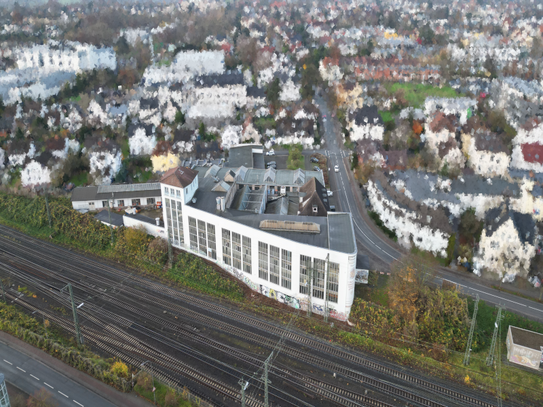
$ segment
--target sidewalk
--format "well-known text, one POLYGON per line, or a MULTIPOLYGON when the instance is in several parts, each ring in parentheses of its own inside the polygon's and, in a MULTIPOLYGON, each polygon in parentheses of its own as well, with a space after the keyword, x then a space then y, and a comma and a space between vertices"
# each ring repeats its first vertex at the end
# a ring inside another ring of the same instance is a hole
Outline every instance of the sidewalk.
POLYGON ((49 355, 41 350, 30 345, 4 332, 0 332, 0 341, 4 342, 10 347, 42 363, 50 368, 67 377, 119 407, 149 407, 151 404, 131 393, 123 393, 76 369, 49 355))

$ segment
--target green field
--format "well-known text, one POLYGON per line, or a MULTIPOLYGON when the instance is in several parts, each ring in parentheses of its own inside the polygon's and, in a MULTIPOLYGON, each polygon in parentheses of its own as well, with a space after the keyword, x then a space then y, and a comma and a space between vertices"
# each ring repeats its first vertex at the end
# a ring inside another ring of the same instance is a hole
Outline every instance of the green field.
POLYGON ((419 108, 423 105, 426 98, 431 96, 436 97, 454 98, 464 96, 461 94, 457 93, 454 89, 449 86, 438 87, 431 85, 416 84, 410 83, 390 83, 384 85, 388 92, 392 94, 401 89, 405 90, 405 98, 411 107, 419 108))

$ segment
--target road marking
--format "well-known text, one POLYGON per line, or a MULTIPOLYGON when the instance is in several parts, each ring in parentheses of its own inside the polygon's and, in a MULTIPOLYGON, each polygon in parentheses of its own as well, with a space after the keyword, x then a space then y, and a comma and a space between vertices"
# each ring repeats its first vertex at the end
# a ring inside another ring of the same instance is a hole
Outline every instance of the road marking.
POLYGON ((527 305, 517 302, 498 296, 493 294, 467 286, 458 283, 454 283, 462 287, 466 288, 470 290, 477 291, 486 295, 488 295, 497 298, 501 300, 507 301, 521 306, 528 307, 527 305))
POLYGON ((68 396, 60 391, 58 391, 58 393, 66 397, 66 398, 70 398, 68 396))
POLYGON ((26 373, 26 371, 19 367, 16 368, 20 370, 21 370, 21 371, 26 373))
POLYGON ((29 375, 37 380, 41 380, 39 378, 31 374, 29 375))
POLYGON ((539 309, 529 306, 529 308, 534 309, 532 310, 536 310, 540 312, 543 312, 543 310, 539 309))
POLYGON ((54 387, 45 382, 44 383, 44 384, 52 389, 54 389, 54 387))
POLYGON ((4 362, 5 362, 11 365, 14 365, 12 363, 4 359, 3 358, 4 362))
POLYGON ((72 401, 82 407, 85 407, 83 405, 75 400, 72 401))

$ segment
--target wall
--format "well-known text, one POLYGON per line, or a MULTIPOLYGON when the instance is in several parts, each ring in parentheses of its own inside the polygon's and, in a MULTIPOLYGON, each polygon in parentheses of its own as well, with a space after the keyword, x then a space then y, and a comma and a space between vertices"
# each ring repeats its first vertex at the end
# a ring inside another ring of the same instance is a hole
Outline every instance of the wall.
POLYGON ((143 226, 143 227, 147 233, 153 236, 162 238, 167 239, 167 235, 164 227, 158 226, 155 224, 151 224, 137 219, 129 215, 123 215, 124 226, 127 227, 139 228, 139 227, 143 226))
POLYGON ((517 230, 515 228, 512 219, 507 219, 491 236, 487 236, 486 229, 484 229, 480 240, 478 252, 474 260, 475 267, 478 271, 482 268, 497 274, 501 277, 506 273, 510 275, 514 275, 527 276, 529 269, 531 260, 535 254, 535 247, 529 244, 522 244, 519 239, 517 230))
POLYGON ((501 176, 503 177, 507 174, 510 161, 510 157, 505 153, 501 152, 497 153, 486 151, 481 151, 476 149, 475 144, 471 136, 466 133, 462 134, 463 150, 468 156, 468 166, 473 169, 476 174, 486 177, 492 177, 501 176))
MULTIPOLYGON (((330 255, 329 261, 339 264, 338 303, 329 302, 330 316, 337 319, 347 320, 354 297, 354 285, 356 252, 352 254, 341 253, 300 243, 271 234, 264 231, 246 226, 213 214, 201 211, 189 205, 183 205, 183 231, 185 244, 177 246, 214 261, 228 272, 244 282, 254 290, 296 308, 306 310, 308 302, 307 294, 300 294, 300 255, 303 254, 310 257, 325 260, 328 254, 330 255), (260 278, 258 270, 259 264, 259 241, 292 252, 291 275, 291 290, 260 278), (251 238, 251 257, 252 273, 250 274, 237 269, 223 263, 222 228, 238 234, 251 238), (215 225, 217 260, 211 259, 204 254, 190 249, 189 222, 189 217, 215 225)), ((324 313, 324 300, 312 298, 312 310, 317 313, 324 313)), ((164 203, 164 220, 167 225, 167 217, 166 206, 164 203)))

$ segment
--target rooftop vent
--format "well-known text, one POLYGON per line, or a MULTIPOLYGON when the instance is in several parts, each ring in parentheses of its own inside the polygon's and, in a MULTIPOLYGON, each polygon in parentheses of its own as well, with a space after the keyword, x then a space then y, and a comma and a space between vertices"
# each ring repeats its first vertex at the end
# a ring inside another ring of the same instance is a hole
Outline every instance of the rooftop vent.
POLYGON ((268 220, 264 220, 260 222, 259 228, 264 230, 287 231, 305 233, 313 233, 317 234, 320 233, 320 225, 316 223, 312 222, 300 222, 286 221, 268 220))

